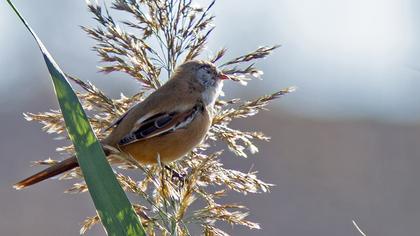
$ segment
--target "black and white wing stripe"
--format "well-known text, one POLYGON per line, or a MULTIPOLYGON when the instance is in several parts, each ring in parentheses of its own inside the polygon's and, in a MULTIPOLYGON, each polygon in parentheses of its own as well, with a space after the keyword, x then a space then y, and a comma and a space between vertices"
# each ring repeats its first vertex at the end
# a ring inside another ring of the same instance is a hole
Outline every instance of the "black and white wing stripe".
POLYGON ((194 120, 198 113, 203 111, 204 107, 200 104, 195 106, 189 110, 177 112, 167 113, 160 113, 156 114, 145 120, 138 126, 120 140, 119 145, 126 145, 138 141, 153 137, 160 135, 166 134, 185 127, 194 120))

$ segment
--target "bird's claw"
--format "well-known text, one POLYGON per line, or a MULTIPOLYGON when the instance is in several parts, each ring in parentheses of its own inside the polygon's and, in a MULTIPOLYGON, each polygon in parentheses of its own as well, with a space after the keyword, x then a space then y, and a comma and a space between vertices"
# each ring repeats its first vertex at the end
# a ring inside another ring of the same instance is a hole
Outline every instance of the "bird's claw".
POLYGON ((177 181, 179 182, 181 186, 183 186, 185 182, 187 174, 185 173, 179 173, 171 168, 169 166, 165 165, 165 168, 171 172, 172 173, 171 178, 172 182, 173 181, 179 180, 177 181))

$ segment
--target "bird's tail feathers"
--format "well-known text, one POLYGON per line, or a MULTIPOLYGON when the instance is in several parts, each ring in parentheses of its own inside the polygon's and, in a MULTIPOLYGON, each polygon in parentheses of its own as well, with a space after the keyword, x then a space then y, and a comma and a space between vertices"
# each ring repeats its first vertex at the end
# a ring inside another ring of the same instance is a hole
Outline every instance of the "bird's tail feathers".
POLYGON ((66 159, 35 174, 13 185, 13 188, 19 190, 27 187, 42 181, 49 178, 53 177, 67 171, 75 168, 79 166, 77 160, 76 156, 72 156, 72 157, 66 159))

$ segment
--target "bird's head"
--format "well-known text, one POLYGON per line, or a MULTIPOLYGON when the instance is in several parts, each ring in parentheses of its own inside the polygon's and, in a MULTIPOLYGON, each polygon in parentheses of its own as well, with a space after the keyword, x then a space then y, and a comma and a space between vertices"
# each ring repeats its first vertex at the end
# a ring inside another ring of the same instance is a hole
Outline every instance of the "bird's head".
POLYGON ((195 60, 186 62, 178 67, 177 71, 177 75, 185 75, 183 76, 179 76, 185 78, 183 79, 188 79, 198 87, 202 93, 202 97, 207 106, 209 104, 214 104, 215 101, 220 94, 223 84, 223 80, 229 79, 229 77, 221 72, 213 63, 207 61, 195 60), (184 76, 188 74, 190 76, 184 76))

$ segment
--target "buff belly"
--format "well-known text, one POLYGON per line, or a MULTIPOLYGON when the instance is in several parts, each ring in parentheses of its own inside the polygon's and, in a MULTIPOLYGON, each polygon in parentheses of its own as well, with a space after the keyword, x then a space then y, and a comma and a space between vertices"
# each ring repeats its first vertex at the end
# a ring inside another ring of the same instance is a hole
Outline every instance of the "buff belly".
POLYGON ((204 112, 197 116, 190 124, 171 133, 153 137, 151 138, 126 145, 120 147, 122 151, 130 155, 141 164, 155 164, 159 154, 161 162, 168 163, 177 160, 185 155, 201 142, 205 136, 209 128, 209 119, 208 113, 204 112))

